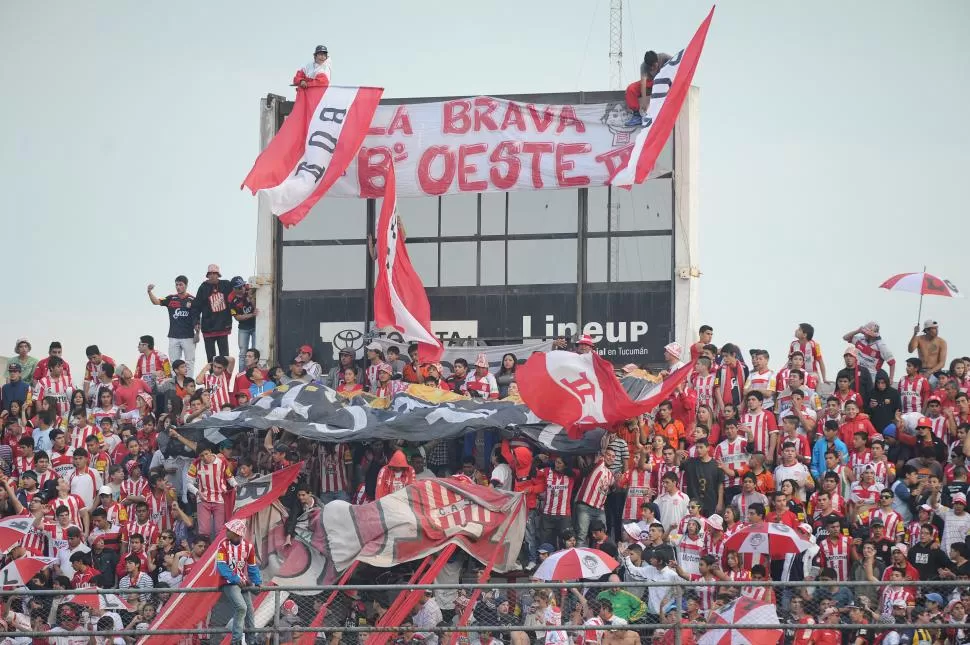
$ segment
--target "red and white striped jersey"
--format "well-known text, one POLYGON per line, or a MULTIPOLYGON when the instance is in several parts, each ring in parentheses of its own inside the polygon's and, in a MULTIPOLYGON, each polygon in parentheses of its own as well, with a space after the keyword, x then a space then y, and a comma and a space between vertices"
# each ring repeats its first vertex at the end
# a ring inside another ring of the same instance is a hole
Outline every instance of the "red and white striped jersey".
POLYGON ((230 489, 230 475, 228 461, 221 455, 217 455, 215 459, 211 464, 207 464, 200 458, 196 460, 189 466, 188 477, 195 480, 195 486, 198 491, 198 501, 213 503, 222 503, 226 492, 230 489))
POLYGON ((895 539, 897 535, 905 533, 905 525, 901 516, 895 511, 891 509, 888 511, 882 508, 876 508, 869 513, 869 523, 876 519, 882 520, 884 527, 884 535, 891 539, 895 539))
POLYGON ((741 424, 749 432, 748 437, 749 441, 753 441, 754 445, 755 451, 764 453, 767 455, 770 444, 770 436, 773 432, 777 435, 778 431, 774 416, 769 412, 762 410, 757 413, 745 413, 741 418, 741 424))
POLYGON ((348 483, 346 474, 345 461, 348 454, 347 445, 338 443, 331 454, 321 447, 319 454, 321 473, 321 493, 334 493, 348 490, 348 483))
POLYGON ((57 557, 58 552, 63 549, 69 549, 67 533, 71 528, 78 528, 80 531, 80 524, 74 524, 72 523, 65 527, 55 522, 45 522, 43 528, 48 540, 48 551, 49 557, 57 557))
POLYGON ((705 541, 703 535, 700 535, 696 538, 691 538, 684 534, 677 545, 678 562, 685 573, 692 575, 699 575, 699 565, 701 557, 704 555, 705 541))
POLYGON ((38 478, 38 489, 43 488, 45 484, 49 481, 55 481, 59 475, 49 468, 45 471, 41 471, 35 470, 37 474, 38 478))
POLYGON ((846 404, 850 400, 855 402, 861 410, 864 409, 861 395, 850 389, 843 393, 837 390, 832 393, 839 401, 842 410, 844 413, 846 404))
POLYGON ((119 407, 114 405, 107 409, 97 407, 92 410, 90 414, 91 419, 96 427, 100 429, 102 419, 107 418, 115 420, 120 416, 121 412, 119 407))
POLYGON ((469 394, 474 398, 489 399, 498 399, 499 393, 497 382, 493 374, 488 372, 480 377, 473 373, 468 376, 465 382, 465 386, 469 394))
POLYGON ((896 478, 896 472, 895 465, 887 459, 882 461, 873 461, 871 464, 874 470, 876 481, 888 487, 896 478))
POLYGON ((169 357, 155 350, 151 350, 147 355, 143 353, 138 357, 134 374, 134 378, 141 379, 149 377, 147 380, 154 382, 156 372, 163 371, 166 377, 170 377, 172 373, 171 364, 169 357))
POLYGON ((848 460, 848 465, 853 471, 856 481, 860 480, 863 471, 865 470, 866 466, 872 464, 872 455, 870 449, 864 449, 863 451, 857 452, 850 452, 848 460))
POLYGON ((120 492, 119 501, 123 501, 130 496, 143 497, 147 498, 149 494, 149 486, 147 481, 143 476, 137 479, 133 479, 129 477, 122 482, 120 486, 120 492))
POLYGON ((169 495, 168 492, 157 493, 152 491, 147 497, 147 501, 149 508, 149 515, 150 521, 164 531, 172 528, 173 524, 169 495))
POLYGON ((597 466, 593 469, 583 482, 578 493, 578 501, 594 508, 603 509, 605 505, 606 498, 614 481, 614 475, 605 465, 601 460, 597 466))
POLYGON ((150 546, 157 543, 161 532, 157 524, 149 520, 143 523, 139 522, 136 518, 132 518, 127 524, 122 527, 122 541, 130 543, 132 535, 136 534, 141 535, 144 539, 146 549, 150 546))
POLYGON ((715 373, 704 376, 694 373, 691 377, 691 386, 695 391, 697 395, 697 405, 705 405, 713 407, 714 401, 714 390, 716 377, 715 373))
POLYGON ((49 453, 51 468, 57 476, 62 477, 66 479, 70 477, 74 470, 73 461, 73 450, 69 447, 65 447, 64 452, 59 452, 54 448, 49 453))
MULTIPOLYGON (((788 389, 790 376, 792 369, 786 367, 778 372, 775 378, 777 391, 781 392, 788 389)), ((802 370, 805 374, 804 383, 801 390, 809 389, 813 391, 817 390, 818 380, 814 374, 802 370)), ((810 398, 806 395, 806 401, 810 398)))
POLYGON ((69 494, 67 498, 58 497, 51 501, 50 506, 51 512, 56 518, 56 511, 61 505, 68 508, 71 525, 81 526, 81 509, 86 508, 86 504, 80 496, 75 494, 69 494))
POLYGON ((69 376, 64 373, 56 379, 49 375, 34 382, 34 399, 39 401, 47 397, 52 397, 56 400, 58 413, 62 416, 66 416, 70 408, 70 400, 74 387, 69 376))
POLYGON ((86 422, 85 424, 74 429, 71 434, 71 438, 69 446, 72 452, 80 448, 86 448, 87 437, 94 436, 98 437, 99 441, 103 443, 103 438, 97 427, 86 422))
POLYGON ((655 491, 663 491, 663 480, 665 475, 669 472, 675 473, 678 477, 678 488, 684 489, 684 474, 680 467, 675 465, 669 465, 664 462, 660 462, 655 467, 652 474, 652 486, 655 491))
POLYGON ((26 516, 31 524, 23 538, 21 538, 20 543, 29 555, 40 557, 47 557, 49 552, 48 543, 49 542, 47 530, 49 528, 52 532, 56 524, 53 522, 46 522, 44 526, 36 529, 33 525, 33 516, 26 516))
POLYGON ((880 606, 881 616, 885 619, 892 619, 893 613, 893 605, 896 600, 903 600, 909 608, 915 605, 915 597, 911 588, 905 587, 886 586, 881 590, 880 606))
POLYGON ((927 416, 927 418, 930 422, 932 426, 932 433, 942 441, 946 442, 947 438, 948 430, 946 426, 946 418, 942 415, 936 416, 938 417, 927 416))
POLYGON ((223 373, 218 375, 211 373, 206 373, 204 380, 204 386, 211 392, 211 408, 214 412, 218 412, 224 405, 231 404, 229 392, 229 380, 226 372, 224 370, 223 373))
POLYGON ((754 600, 771 604, 775 604, 775 595, 773 589, 769 587, 759 585, 757 586, 751 586, 743 587, 741 593, 743 595, 754 600))
MULTIPOLYGON (((692 589, 698 596, 699 603, 702 610, 705 611, 712 609, 720 588, 712 585, 699 584, 692 589)), ((714 576, 710 575, 706 577, 699 576, 693 579, 693 582, 700 583, 713 583, 719 580, 714 576)))
POLYGON ((724 556, 724 546, 728 536, 722 532, 720 538, 715 539, 709 531, 705 536, 706 545, 705 549, 707 553, 715 557, 717 564, 723 568, 725 564, 723 560, 724 556))
POLYGON ((735 471, 736 475, 732 477, 725 476, 725 487, 740 486, 741 482, 741 472, 742 466, 746 465, 749 460, 749 456, 747 452, 747 441, 739 435, 733 442, 725 439, 719 443, 714 452, 714 456, 715 460, 721 461, 735 471))
POLYGON ((769 506, 768 497, 756 490, 749 494, 743 492, 736 495, 730 503, 740 511, 742 517, 746 517, 751 504, 758 503, 763 504, 767 509, 769 506))
POLYGON ((105 509, 107 522, 111 525, 117 525, 120 527, 126 524, 129 520, 129 512, 127 507, 119 503, 115 502, 105 509))
POLYGON ((368 392, 375 394, 379 383, 378 376, 379 369, 381 362, 373 364, 369 364, 364 371, 364 380, 363 387, 367 389, 368 392))
POLYGON ((105 549, 113 551, 120 554, 120 543, 122 530, 121 526, 115 523, 109 523, 109 526, 105 529, 92 528, 87 540, 90 547, 99 539, 103 540, 105 549))
POLYGON ((571 501, 575 479, 572 472, 558 473, 552 468, 547 468, 540 475, 543 481, 544 489, 544 501, 542 512, 544 515, 571 517, 571 501))
POLYGON ((634 521, 638 519, 641 505, 650 499, 648 492, 650 488, 650 484, 652 473, 648 470, 641 470, 637 469, 628 472, 623 478, 623 482, 627 490, 627 495, 625 499, 622 520, 634 521))
POLYGON ((856 504, 874 504, 878 503, 879 497, 885 486, 877 482, 869 486, 865 486, 859 481, 855 481, 852 486, 850 496, 850 500, 856 504))
POLYGON ((796 351, 802 352, 805 361, 804 370, 807 373, 818 373, 820 369, 819 362, 822 358, 822 352, 819 344, 813 340, 800 341, 796 339, 791 342, 789 350, 789 356, 796 351))
POLYGON ((922 412, 930 393, 929 381, 924 377, 918 374, 913 377, 906 376, 899 380, 898 386, 901 402, 902 413, 917 412, 922 412))
POLYGON ((819 544, 821 555, 822 567, 829 567, 835 570, 838 581, 846 581, 850 580, 849 572, 850 564, 851 541, 849 537, 842 534, 838 534, 833 541, 831 535, 825 539, 819 544))
POLYGON ((34 466, 34 456, 27 457, 22 455, 14 457, 13 464, 12 475, 18 477, 28 470, 33 470, 34 466))
POLYGON ((239 544, 235 544, 226 538, 220 544, 216 553, 216 566, 220 563, 226 564, 232 571, 242 579, 244 586, 249 582, 248 567, 257 565, 256 554, 253 544, 245 540, 240 540, 239 544))

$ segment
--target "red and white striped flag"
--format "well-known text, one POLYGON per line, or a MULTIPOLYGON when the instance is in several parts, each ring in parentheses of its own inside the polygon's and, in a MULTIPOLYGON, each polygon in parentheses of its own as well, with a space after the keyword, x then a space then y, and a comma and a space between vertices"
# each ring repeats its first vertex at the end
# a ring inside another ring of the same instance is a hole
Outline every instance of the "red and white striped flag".
POLYGON ((425 288, 409 257, 406 246, 405 237, 397 211, 396 178, 393 161, 387 167, 384 196, 377 231, 377 250, 378 274, 374 294, 375 321, 378 328, 392 327, 400 333, 405 341, 419 343, 419 359, 424 362, 437 362, 443 352, 442 342, 431 332, 431 317, 430 306, 425 288))
POLYGON ((612 425, 651 411, 661 402, 670 397, 695 368, 693 362, 670 374, 656 391, 643 400, 632 401, 615 374, 613 365, 596 353, 576 354, 565 350, 534 354, 517 370, 516 379, 523 402, 540 418, 564 427, 574 439, 585 430, 612 425))
POLYGON ((647 178, 670 135, 690 87, 714 12, 714 7, 697 31, 687 47, 679 52, 660 69, 653 81, 649 107, 644 118, 644 126, 638 134, 627 165, 614 176, 610 183, 623 187, 641 183, 647 178))
POLYGON ((330 86, 322 83, 298 90, 293 110, 269 145, 259 156, 243 184, 255 194, 259 191, 269 199, 272 211, 287 228, 299 223, 316 203, 344 173, 357 154, 367 133, 383 92, 383 88, 330 86))

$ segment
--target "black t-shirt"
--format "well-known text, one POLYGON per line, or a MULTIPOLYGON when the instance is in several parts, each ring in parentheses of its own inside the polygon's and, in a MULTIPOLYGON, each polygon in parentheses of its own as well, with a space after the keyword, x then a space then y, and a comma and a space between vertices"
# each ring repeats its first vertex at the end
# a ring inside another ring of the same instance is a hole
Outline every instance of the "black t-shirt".
POLYGON ((704 516, 708 516, 714 513, 717 505, 718 492, 724 483, 724 473, 717 465, 716 461, 712 459, 706 463, 697 458, 691 458, 684 463, 685 483, 686 492, 691 499, 700 500, 704 516))
POLYGON ((960 493, 966 496, 970 490, 970 483, 966 482, 955 481, 942 486, 941 502, 945 506, 952 507, 952 496, 955 494, 960 493))
MULTIPOLYGON (((255 309, 254 303, 247 293, 241 296, 233 292, 230 297, 230 312, 233 316, 241 314, 252 314, 255 309)), ((256 321, 255 317, 244 320, 238 322, 238 330, 255 330, 256 321)))
POLYGON ((875 635, 873 629, 869 627, 866 627, 850 631, 849 636, 846 642, 851 645, 855 644, 859 638, 862 638, 865 643, 872 644, 875 635))
POLYGON ((185 339, 192 338, 194 334, 194 311, 192 310, 194 298, 192 295, 186 294, 180 297, 176 293, 160 299, 160 305, 166 308, 169 319, 169 328, 168 337, 175 339, 185 339))
POLYGON ((233 291, 230 282, 226 280, 220 280, 215 284, 211 284, 207 281, 202 283, 197 290, 196 295, 195 310, 196 316, 200 321, 201 332, 208 337, 214 337, 228 335, 232 328, 232 319, 229 306, 229 298, 233 291))

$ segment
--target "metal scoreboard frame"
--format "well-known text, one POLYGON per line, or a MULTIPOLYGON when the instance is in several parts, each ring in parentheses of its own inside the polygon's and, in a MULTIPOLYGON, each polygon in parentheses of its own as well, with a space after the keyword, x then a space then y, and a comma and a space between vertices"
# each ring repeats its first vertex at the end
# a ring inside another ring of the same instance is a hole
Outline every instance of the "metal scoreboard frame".
MULTIPOLYGON (((607 186, 401 198, 398 205, 408 236, 410 254, 427 288, 433 316, 433 331, 446 340, 510 344, 557 335, 588 333, 598 340, 598 351, 614 363, 661 364, 664 344, 674 340, 689 345, 698 323, 697 185, 698 167, 698 88, 692 86, 661 159, 671 168, 628 191, 607 186), (562 268, 554 262, 569 259, 562 268)), ((311 344, 319 361, 330 364, 341 346, 362 350, 362 337, 372 328, 375 266, 369 255, 366 236, 374 233, 378 205, 374 199, 326 197, 319 202, 334 219, 324 220, 313 210, 302 224, 285 231, 260 196, 257 224, 256 304, 262 314, 257 317, 256 342, 264 358, 273 363, 289 361, 300 345, 311 344)), ((515 101, 554 105, 604 103, 624 99, 621 92, 576 92, 498 96, 515 101)), ((260 147, 265 149, 294 104, 271 95, 260 101, 260 147)), ((457 96, 382 100, 386 106, 451 100, 457 96)))

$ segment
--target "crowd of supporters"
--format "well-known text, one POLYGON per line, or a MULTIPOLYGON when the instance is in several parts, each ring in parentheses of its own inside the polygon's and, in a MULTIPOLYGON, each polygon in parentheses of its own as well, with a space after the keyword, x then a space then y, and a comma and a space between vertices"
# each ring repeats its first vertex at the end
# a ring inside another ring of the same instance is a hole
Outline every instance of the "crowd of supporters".
MULTIPOLYGON (((457 476, 526 495, 529 517, 520 563, 526 578, 549 553, 578 544, 599 549, 619 560, 615 593, 540 593, 521 599, 489 594, 478 600, 489 620, 534 621, 540 630, 495 638, 555 642, 633 638, 624 631, 562 636, 550 622, 565 614, 566 622, 608 620, 662 624, 685 616, 696 622, 738 593, 774 602, 791 622, 926 622, 954 644, 970 641, 964 634, 945 631, 945 622, 963 620, 970 601, 970 586, 886 586, 884 581, 966 580, 970 575, 965 448, 970 420, 970 358, 947 361, 946 346, 933 320, 914 332, 902 370, 873 322, 846 333, 841 366, 830 376, 811 324, 800 324, 780 361, 758 348, 745 354, 734 344, 714 345, 712 328, 704 326, 692 346, 667 345, 665 368, 653 375, 632 364, 620 372, 660 381, 687 361, 696 361, 692 377, 653 412, 607 429, 600 454, 581 457, 552 454, 520 442, 499 441, 497 433, 479 430, 457 441, 313 444, 275 429, 263 435, 245 434, 217 446, 181 435, 180 426, 249 402, 283 384, 316 382, 349 398, 388 399, 412 385, 430 386, 474 399, 518 401, 515 355, 507 355, 493 372, 483 353, 473 365, 457 359, 451 369, 419 362, 416 349, 367 345, 363 362, 345 350, 333 366, 320 365, 307 345, 286 365, 268 366, 262 361, 251 333, 241 334, 238 358, 229 356, 227 341, 234 319, 248 333, 257 314, 249 287, 240 278, 225 282, 214 264, 193 298, 183 275, 176 279, 176 293, 159 300, 149 286, 149 299, 169 313, 169 356, 159 351, 152 335, 140 336, 133 369, 89 346, 86 365, 73 373, 56 341, 38 361, 28 339, 18 339, 1 392, 3 431, 0 449, 0 517, 27 519, 25 536, 6 552, 5 562, 32 555, 55 559, 27 584, 30 589, 178 587, 229 517, 235 488, 263 473, 305 460, 305 472, 286 500, 293 516, 336 499, 363 504, 423 478, 457 476), (724 542, 741 528, 766 522, 783 523, 812 543, 812 549, 771 560, 724 550, 724 542), (787 589, 779 595, 756 581, 870 581, 866 586, 787 589), (697 581, 679 606, 664 587, 624 590, 624 581, 697 581), (193 378, 193 361, 200 333, 209 359, 193 378), (702 586, 715 579, 753 582, 735 590, 702 586)), ((109 616, 114 627, 147 626, 165 597, 130 591, 123 610, 96 610, 29 594, 8 601, 1 617, 9 628, 56 629, 109 616)), ((414 621, 453 617, 469 599, 463 594, 434 594, 418 608, 414 621)), ((554 351, 596 352, 592 338, 556 339, 554 351)), ((820 637, 794 631, 792 643, 820 637)))

